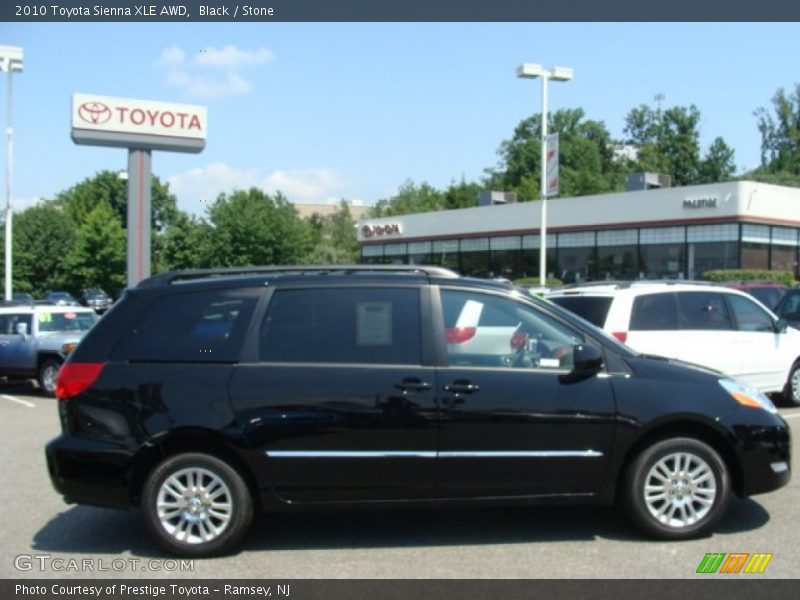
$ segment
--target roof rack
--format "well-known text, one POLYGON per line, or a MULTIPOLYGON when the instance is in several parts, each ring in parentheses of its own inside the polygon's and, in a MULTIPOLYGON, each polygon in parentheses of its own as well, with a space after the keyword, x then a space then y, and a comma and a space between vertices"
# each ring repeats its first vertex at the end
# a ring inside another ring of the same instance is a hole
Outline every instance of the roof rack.
POLYGON ((634 280, 600 280, 569 284, 557 287, 558 290, 565 290, 583 287, 614 286, 618 289, 626 289, 636 285, 660 284, 673 285, 686 285, 709 286, 720 285, 721 282, 681 279, 638 279, 634 280))
POLYGON ((428 276, 450 278, 460 277, 459 273, 443 267, 418 265, 311 265, 307 266, 257 266, 180 270, 163 273, 152 276, 140 282, 137 287, 155 287, 168 285, 185 281, 218 277, 242 276, 266 274, 286 275, 295 274, 328 274, 332 273, 343 274, 362 272, 423 274, 428 276))

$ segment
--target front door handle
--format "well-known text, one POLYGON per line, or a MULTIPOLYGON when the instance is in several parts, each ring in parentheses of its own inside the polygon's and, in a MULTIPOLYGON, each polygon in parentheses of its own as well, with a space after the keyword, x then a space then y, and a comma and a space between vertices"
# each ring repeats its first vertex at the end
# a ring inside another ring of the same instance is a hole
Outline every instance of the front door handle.
POLYGON ((419 392, 429 390, 433 387, 431 383, 425 382, 415 378, 406 378, 394 387, 404 392, 419 392))
POLYGON ((478 384, 474 384, 468 381, 459 380, 444 386, 444 390, 457 395, 464 395, 479 391, 480 387, 478 384))

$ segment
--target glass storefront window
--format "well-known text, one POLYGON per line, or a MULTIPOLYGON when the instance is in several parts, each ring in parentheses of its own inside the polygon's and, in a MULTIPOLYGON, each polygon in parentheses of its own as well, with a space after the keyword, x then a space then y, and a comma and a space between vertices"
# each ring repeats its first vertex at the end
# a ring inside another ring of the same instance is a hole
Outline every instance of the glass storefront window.
POLYGON ((719 242, 693 243, 689 244, 688 269, 690 279, 701 279, 704 272, 709 270, 726 269, 738 269, 739 263, 738 242, 719 242))
POLYGON ((744 242, 742 244, 741 269, 769 269, 769 244, 764 243, 744 242))
POLYGON ((591 279, 596 271, 596 266, 595 251, 594 247, 579 247, 577 248, 558 248, 557 259, 558 269, 556 277, 560 279, 565 283, 577 283, 591 279))
POLYGON ((594 275, 596 279, 603 280, 607 279, 624 280, 638 279, 639 273, 638 254, 635 245, 617 246, 602 246, 597 248, 597 267, 594 275))
POLYGON ((685 244, 679 244, 656 244, 644 245, 640 246, 641 269, 646 279, 685 279, 685 244))

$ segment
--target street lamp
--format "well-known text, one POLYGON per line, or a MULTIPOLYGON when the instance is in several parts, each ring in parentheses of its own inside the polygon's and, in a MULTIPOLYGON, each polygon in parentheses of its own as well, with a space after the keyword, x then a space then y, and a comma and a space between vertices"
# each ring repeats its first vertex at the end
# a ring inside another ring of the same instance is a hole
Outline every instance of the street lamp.
POLYGON ((21 47, 5 46, 0 46, 0 71, 7 72, 6 78, 7 82, 7 150, 6 173, 6 193, 7 197, 5 227, 5 300, 10 301, 12 297, 12 174, 12 152, 13 140, 12 117, 12 73, 23 71, 23 51, 21 47))
POLYGON ((547 103, 547 86, 548 80, 559 81, 569 81, 573 76, 573 69, 564 67, 545 68, 537 64, 523 64, 516 69, 518 78, 534 79, 538 77, 542 79, 541 143, 541 207, 540 240, 540 285, 544 288, 546 279, 547 221, 547 206, 546 202, 547 196, 546 169, 547 103))

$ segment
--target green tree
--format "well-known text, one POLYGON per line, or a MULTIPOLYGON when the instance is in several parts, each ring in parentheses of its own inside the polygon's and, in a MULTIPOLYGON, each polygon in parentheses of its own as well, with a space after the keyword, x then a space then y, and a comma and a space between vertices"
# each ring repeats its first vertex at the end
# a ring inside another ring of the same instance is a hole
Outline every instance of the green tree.
POLYGON ((698 183, 710 183, 726 181, 732 179, 736 170, 734 158, 734 149, 728 146, 721 137, 717 137, 709 148, 706 155, 700 164, 699 168, 698 183))
POLYGON ((795 175, 800 175, 800 83, 797 83, 793 92, 787 94, 782 87, 773 95, 772 102, 773 115, 766 107, 759 108, 755 113, 762 139, 761 148, 761 162, 762 172, 776 174, 781 173, 795 175))
MULTIPOLYGON (((70 288, 69 274, 62 258, 71 250, 75 237, 74 226, 68 215, 51 200, 32 206, 21 212, 14 215, 13 226, 13 291, 28 292, 38 297, 49 290, 70 288)), ((0 233, 0 243, 4 244, 4 227, 0 233)), ((0 268, 4 269, 3 256, 0 256, 0 268)))
POLYGON ((217 267, 231 266, 292 264, 301 262, 310 253, 312 236, 310 225, 300 218, 293 207, 280 192, 271 196, 256 188, 245 191, 238 190, 229 195, 221 194, 208 210, 211 240, 209 245, 211 249, 210 266, 217 267))
POLYGON ((417 185, 408 179, 398 190, 397 194, 387 199, 380 199, 370 211, 372 217, 382 217, 395 216, 407 214, 442 210, 445 206, 444 194, 427 183, 417 185))
POLYGON ((77 232, 74 244, 64 260, 69 273, 70 287, 75 291, 83 288, 98 287, 112 294, 116 294, 126 285, 126 234, 114 209, 104 202, 100 202, 86 215, 83 223, 77 232))
POLYGON ((163 237, 163 260, 162 269, 167 270, 201 268, 209 267, 211 263, 212 248, 211 239, 211 229, 208 223, 194 216, 190 216, 180 210, 175 220, 167 229, 163 237))
POLYGON ((455 209, 467 208, 476 206, 480 192, 484 189, 481 184, 473 182, 468 182, 463 179, 458 183, 452 182, 444 192, 444 204, 443 208, 448 210, 455 209))
POLYGON ((348 264, 357 262, 359 255, 359 247, 357 241, 355 229, 356 224, 350 212, 349 206, 345 200, 341 200, 338 209, 333 214, 323 217, 316 213, 309 218, 308 222, 313 232, 313 248, 307 258, 307 262, 311 264, 348 264))
MULTIPOLYGON (((548 115, 548 132, 559 134, 559 164, 560 196, 584 195, 608 192, 622 187, 623 175, 622 165, 615 157, 614 150, 616 146, 603 122, 585 119, 585 112, 581 109, 561 109, 548 115)), ((488 170, 488 186, 516 192, 521 200, 532 200, 540 197, 541 157, 541 115, 535 115, 524 120, 517 126, 511 139, 503 142, 498 151, 501 160, 496 168, 488 170)))

